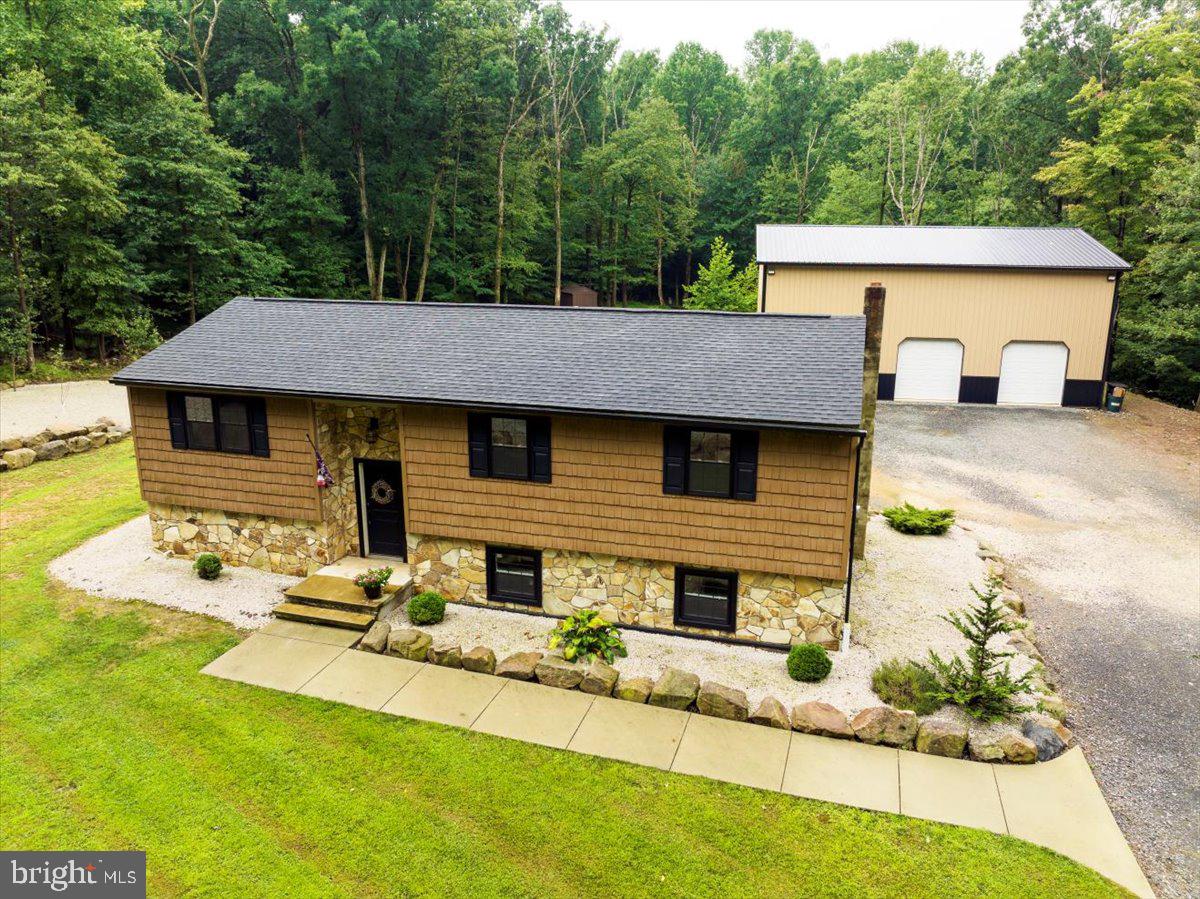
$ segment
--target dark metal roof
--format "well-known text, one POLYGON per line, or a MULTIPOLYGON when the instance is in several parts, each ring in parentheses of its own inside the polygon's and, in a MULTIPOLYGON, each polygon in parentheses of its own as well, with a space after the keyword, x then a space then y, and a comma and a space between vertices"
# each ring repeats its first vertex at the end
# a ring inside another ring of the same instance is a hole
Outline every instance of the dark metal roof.
POLYGON ((784 225, 757 225, 757 262, 781 264, 1018 268, 1124 271, 1132 267, 1081 229, 1056 227, 861 226, 784 225))
POLYGON ((782 426, 856 429, 860 424, 864 319, 857 316, 805 316, 538 306, 236 298, 115 375, 115 384, 200 388, 375 401, 437 404, 531 411, 552 411, 782 426))

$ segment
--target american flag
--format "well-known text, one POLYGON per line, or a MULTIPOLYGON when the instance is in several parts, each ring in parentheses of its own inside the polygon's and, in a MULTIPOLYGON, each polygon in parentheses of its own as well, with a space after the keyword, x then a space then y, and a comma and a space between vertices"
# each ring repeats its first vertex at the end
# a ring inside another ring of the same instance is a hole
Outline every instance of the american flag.
POLYGON ((319 488, 325 488, 333 485, 334 481, 330 472, 322 456, 313 443, 310 436, 306 434, 306 438, 314 450, 317 466, 316 483, 319 488))

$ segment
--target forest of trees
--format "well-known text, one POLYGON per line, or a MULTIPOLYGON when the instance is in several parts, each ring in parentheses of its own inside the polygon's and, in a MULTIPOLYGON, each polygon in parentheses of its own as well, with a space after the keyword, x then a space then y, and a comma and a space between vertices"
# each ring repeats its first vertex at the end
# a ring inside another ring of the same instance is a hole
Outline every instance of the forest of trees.
POLYGON ((1200 388, 1200 19, 1193 0, 1034 0, 1024 22, 1024 45, 990 71, 979 58, 904 42, 841 59, 823 59, 796 24, 754 34, 738 69, 697 44, 681 43, 668 55, 624 52, 607 36, 573 22, 560 6, 516 0, 0 0, 0 351, 24 369, 51 346, 100 358, 143 350, 238 294, 357 297, 393 301, 554 302, 563 282, 589 283, 607 302, 712 305, 744 279, 757 222, 1080 225, 1136 266, 1124 280, 1114 376, 1177 403, 1194 404, 1200 388))

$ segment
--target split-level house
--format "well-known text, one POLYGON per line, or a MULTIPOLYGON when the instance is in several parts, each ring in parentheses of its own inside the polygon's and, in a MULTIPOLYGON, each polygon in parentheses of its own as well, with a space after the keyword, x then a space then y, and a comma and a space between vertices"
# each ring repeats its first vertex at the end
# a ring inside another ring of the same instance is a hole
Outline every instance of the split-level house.
POLYGON ((764 315, 616 309, 237 298, 123 370, 112 380, 128 387, 139 476, 156 548, 185 557, 212 551, 229 563, 303 576, 349 554, 406 562, 419 588, 437 589, 453 601, 561 616, 588 607, 623 625, 778 645, 807 640, 837 646, 848 603, 860 447, 863 441, 864 316, 764 315), (318 452, 331 477, 318 484, 318 452))

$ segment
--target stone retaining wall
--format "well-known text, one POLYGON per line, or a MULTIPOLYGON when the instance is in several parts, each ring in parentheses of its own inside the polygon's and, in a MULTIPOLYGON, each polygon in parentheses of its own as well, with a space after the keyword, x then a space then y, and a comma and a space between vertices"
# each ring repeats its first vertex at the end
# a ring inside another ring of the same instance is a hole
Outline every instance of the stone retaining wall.
MULTIPOLYGON (((659 628, 692 634, 729 636, 728 632, 675 625, 674 618, 674 564, 548 549, 542 552, 542 611, 562 617, 582 608, 594 609, 613 622, 659 628)), ((773 643, 816 642, 835 649, 841 637, 844 585, 818 579, 741 570, 738 579, 738 602, 735 638, 773 643)), ((452 601, 520 609, 529 607, 505 603, 490 603, 486 597, 486 550, 483 543, 409 534, 407 543, 415 581, 421 589, 436 589, 452 601)))
POLYGON ((125 439, 130 433, 129 427, 117 426, 111 419, 103 418, 88 426, 53 426, 31 436, 6 438, 0 441, 0 472, 23 468, 36 462, 55 460, 71 454, 83 453, 125 439))
POLYGON ((152 532, 152 543, 158 551, 189 558, 206 552, 218 555, 224 563, 233 566, 245 565, 286 575, 303 576, 314 573, 330 561, 328 550, 329 528, 323 523, 265 517, 211 510, 188 509, 151 503, 149 510, 152 532))

